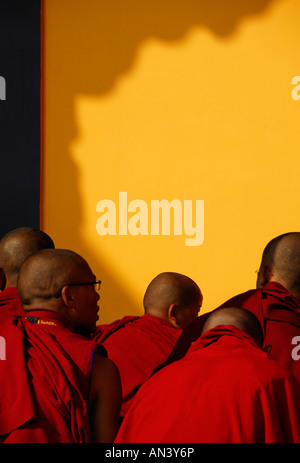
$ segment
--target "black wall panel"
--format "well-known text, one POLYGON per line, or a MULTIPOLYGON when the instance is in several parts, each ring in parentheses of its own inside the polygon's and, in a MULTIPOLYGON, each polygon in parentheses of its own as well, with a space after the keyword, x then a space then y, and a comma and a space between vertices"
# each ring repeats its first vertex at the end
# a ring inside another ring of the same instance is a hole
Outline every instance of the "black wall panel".
POLYGON ((39 227, 40 183, 40 67, 41 62, 40 53, 41 49, 40 34, 40 0, 0 0, 0 77, 0 131, 0 237, 13 228, 25 226, 39 227))

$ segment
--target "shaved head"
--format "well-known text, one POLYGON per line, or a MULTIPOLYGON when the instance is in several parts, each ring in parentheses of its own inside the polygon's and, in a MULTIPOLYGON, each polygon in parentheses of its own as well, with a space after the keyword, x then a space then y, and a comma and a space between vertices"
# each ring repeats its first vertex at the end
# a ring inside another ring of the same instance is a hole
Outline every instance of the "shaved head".
POLYGON ((207 331, 220 325, 229 325, 234 326, 238 328, 247 333, 254 338, 261 348, 264 340, 262 328, 256 316, 252 313, 247 310, 235 307, 218 308, 212 312, 207 319, 203 327, 202 334, 207 331))
POLYGON ((0 239, 0 267, 6 278, 6 286, 16 286, 18 276, 21 266, 27 257, 42 249, 50 248, 54 248, 54 244, 51 238, 44 232, 40 230, 26 227, 13 230, 0 239))
POLYGON ((21 268, 18 281, 18 292, 25 309, 31 305, 34 301, 40 301, 49 299, 59 292, 61 288, 69 283, 80 281, 80 276, 83 270, 90 270, 86 261, 79 255, 73 251, 61 249, 45 249, 27 258, 21 268))
POLYGON ((72 329, 81 334, 88 335, 96 329, 96 323, 98 319, 98 301, 100 297, 95 288, 96 278, 85 259, 73 251, 61 249, 46 249, 38 252, 27 258, 23 264, 20 270, 18 282, 18 291, 25 313, 38 310, 44 310, 58 313, 72 329))
POLYGON ((262 257, 261 265, 258 276, 257 286, 262 288, 269 278, 281 284, 288 290, 297 297, 300 296, 300 232, 291 232, 279 236, 270 241, 265 248, 262 257), (266 268, 269 272, 269 275, 265 270, 266 268))
POLYGON ((197 317, 203 298, 200 290, 197 284, 190 278, 181 274, 173 272, 165 272, 158 275, 152 280, 147 289, 144 296, 143 302, 145 313, 162 318, 167 319, 168 317, 168 310, 171 307, 176 305, 178 320, 185 315, 186 321, 181 320, 179 324, 182 329, 191 321, 197 317))
POLYGON ((143 302, 145 311, 145 313, 149 313, 149 311, 154 310, 163 311, 165 307, 170 305, 173 303, 177 303, 181 306, 188 306, 194 302, 198 298, 201 293, 200 289, 193 280, 186 276, 178 273, 169 272, 165 272, 160 274, 151 281, 145 293, 143 302))

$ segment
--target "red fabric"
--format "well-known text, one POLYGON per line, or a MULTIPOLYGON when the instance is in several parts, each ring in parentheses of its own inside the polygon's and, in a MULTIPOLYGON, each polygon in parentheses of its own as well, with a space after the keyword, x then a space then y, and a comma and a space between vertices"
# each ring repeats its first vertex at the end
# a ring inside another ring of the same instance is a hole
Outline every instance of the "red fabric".
POLYGON ((99 325, 96 327, 96 331, 93 337, 98 340, 96 342, 101 343, 105 341, 109 336, 123 327, 128 323, 138 319, 140 317, 136 316, 126 316, 121 319, 119 319, 109 324, 105 324, 99 325))
MULTIPOLYGON (((284 287, 275 282, 269 282, 263 289, 255 290, 251 290, 236 296, 223 303, 220 307, 239 307, 250 311, 256 315, 260 322, 264 332, 266 345, 271 345, 272 349, 269 357, 279 362, 283 366, 289 368, 300 381, 300 360, 295 360, 292 356, 293 350, 297 352, 300 358, 300 350, 297 346, 300 342, 300 338, 295 346, 291 341, 296 337, 300 335, 300 302, 293 297, 284 287)), ((159 367, 161 367, 181 358, 185 355, 193 342, 198 339, 202 331, 203 326, 207 318, 211 314, 207 313, 202 315, 188 326, 183 332, 166 362, 159 367)))
POLYGON ((24 316, 24 313, 21 302, 18 295, 17 288, 13 287, 10 287, 0 292, 0 324, 4 323, 7 319, 13 316, 24 316))
POLYGON ((51 312, 40 311, 31 313, 34 323, 24 318, 12 318, 0 327, 0 335, 6 340, 6 360, 0 362, 0 413, 1 419, 0 430, 0 442, 27 443, 37 442, 46 443, 78 443, 91 441, 87 409, 93 353, 96 346, 94 342, 88 340, 72 332, 65 326, 58 315, 51 312))
POLYGON ((139 391, 121 426, 115 442, 120 443, 264 443, 300 442, 299 408, 300 404, 299 383, 290 372, 271 360, 267 356, 248 335, 233 327, 223 326, 205 333, 200 339, 196 341, 183 359, 164 368, 147 381, 139 391))
POLYGON ((293 359, 292 352, 295 346, 292 343, 293 338, 299 336, 300 332, 300 301, 296 300, 284 287, 275 282, 270 282, 261 290, 252 290, 234 297, 220 306, 222 307, 237 306, 250 311, 255 314, 261 323, 265 337, 265 344, 272 346, 270 357, 291 370, 300 381, 300 365, 299 361, 293 359))
MULTIPOLYGON (((122 401, 121 417, 125 415, 131 403, 132 399, 140 387, 150 376, 154 368, 165 360, 168 356, 180 334, 182 331, 174 328, 167 322, 159 318, 146 314, 140 317, 127 317, 112 324, 112 331, 111 335, 103 337, 103 333, 100 328, 94 339, 98 342, 102 342, 107 352, 108 357, 115 363, 119 370, 121 379, 123 396, 122 401)), ((104 331, 109 332, 108 326, 104 331)))
POLYGON ((184 356, 191 346, 193 342, 197 340, 201 334, 204 324, 210 313, 205 313, 197 318, 193 321, 183 330, 166 361, 159 365, 153 370, 153 374, 155 373, 167 365, 184 357, 184 356))
POLYGON ((32 394, 30 380, 26 366, 24 349, 25 339, 25 334, 22 323, 17 319, 11 317, 7 322, 1 325, 0 330, 0 334, 4 342, 5 349, 4 356, 1 356, 0 367, 0 376, 1 380, 0 385, 0 436, 11 432, 18 428, 31 419, 36 417, 36 411, 34 398, 32 394))

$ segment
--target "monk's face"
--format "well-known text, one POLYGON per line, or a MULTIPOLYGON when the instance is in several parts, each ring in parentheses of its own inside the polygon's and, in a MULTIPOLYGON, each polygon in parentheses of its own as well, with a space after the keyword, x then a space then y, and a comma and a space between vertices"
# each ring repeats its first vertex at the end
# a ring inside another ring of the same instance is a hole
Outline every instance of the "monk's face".
MULTIPOLYGON (((100 298, 99 294, 95 288, 96 285, 90 284, 88 285, 80 285, 72 287, 72 296, 74 300, 74 309, 72 312, 72 323, 74 327, 89 332, 93 332, 96 327, 96 323, 98 319, 98 310, 99 312, 98 302, 100 298)), ((89 267, 83 271, 78 279, 78 282, 84 283, 97 281, 89 267)))

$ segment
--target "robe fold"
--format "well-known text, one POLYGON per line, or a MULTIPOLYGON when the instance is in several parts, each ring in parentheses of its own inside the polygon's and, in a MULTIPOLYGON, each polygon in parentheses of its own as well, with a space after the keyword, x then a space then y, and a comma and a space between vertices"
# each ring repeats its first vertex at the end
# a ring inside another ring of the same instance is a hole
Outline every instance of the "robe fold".
POLYGON ((138 317, 127 316, 122 319, 112 323, 111 325, 98 326, 97 331, 93 339, 104 346, 107 352, 108 357, 115 363, 119 370, 122 387, 122 399, 121 418, 125 415, 131 403, 132 399, 140 387, 150 376, 154 368, 161 363, 167 358, 180 334, 182 331, 174 328, 166 321, 148 314, 138 317))
MULTIPOLYGON (((296 348, 300 341, 297 337, 300 335, 300 301, 296 300, 281 284, 274 282, 269 282, 263 289, 251 290, 233 297, 218 307, 239 307, 250 311, 257 317, 261 324, 264 333, 265 341, 265 345, 269 345, 272 347, 270 357, 278 362, 283 366, 289 368, 300 381, 300 348, 296 348), (292 352, 299 353, 299 361, 294 359, 297 357, 292 352)), ((194 341, 198 339, 201 334, 204 323, 210 314, 205 313, 191 323, 183 332, 167 360, 160 368, 184 356, 194 341)))
POLYGON ((23 310, 21 301, 18 295, 17 288, 13 287, 9 287, 0 292, 0 324, 4 323, 7 319, 13 316, 24 316, 24 312, 23 310))
POLYGON ((300 404, 299 383, 290 372, 268 357, 258 346, 252 338, 242 331, 231 326, 220 326, 205 333, 195 342, 184 358, 167 366, 150 378, 140 389, 117 434, 115 443, 289 443, 300 442, 300 404))
POLYGON ((270 282, 262 289, 249 291, 234 297, 220 306, 223 307, 236 306, 248 310, 254 314, 259 320, 263 329, 265 340, 265 345, 270 345, 272 348, 269 356, 292 371, 300 382, 300 363, 292 357, 292 353, 294 346, 292 342, 294 338, 300 335, 300 301, 296 300, 281 284, 274 282, 270 282))
POLYGON ((0 442, 15 443, 78 443, 91 442, 87 405, 88 401, 93 354, 97 347, 95 343, 71 332, 64 324, 61 318, 53 312, 38 311, 30 313, 27 317, 13 317, 0 327, 0 336, 5 339, 6 349, 6 359, 0 362, 0 373, 1 377, 0 388, 0 442))
POLYGON ((119 319, 109 324, 104 324, 98 325, 96 328, 96 332, 92 335, 95 340, 96 338, 98 343, 102 343, 111 335, 123 327, 128 323, 138 319, 140 318, 137 316, 125 316, 121 319, 119 319))

